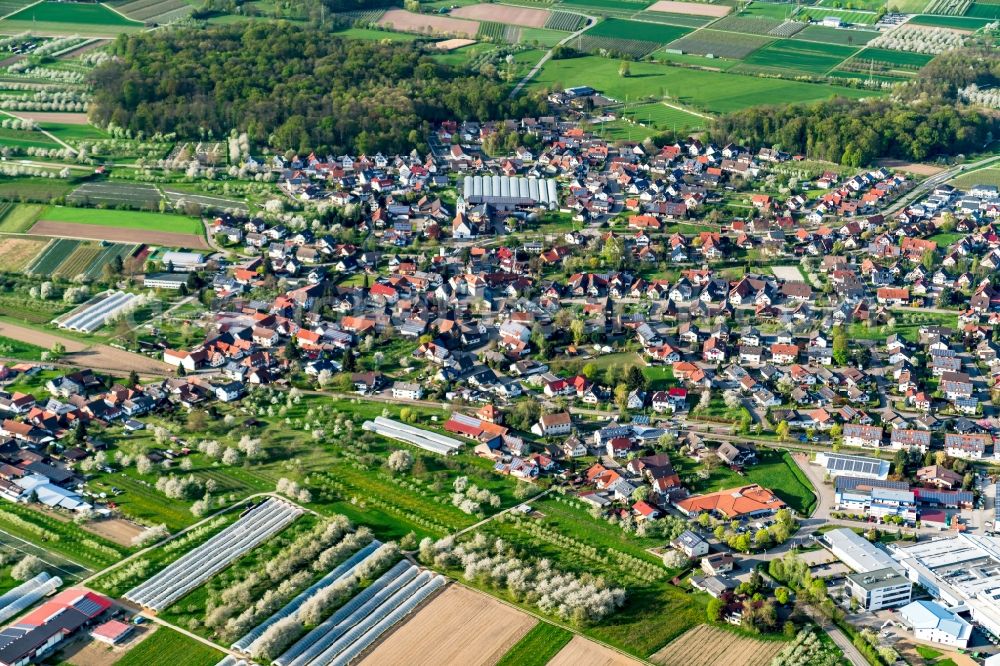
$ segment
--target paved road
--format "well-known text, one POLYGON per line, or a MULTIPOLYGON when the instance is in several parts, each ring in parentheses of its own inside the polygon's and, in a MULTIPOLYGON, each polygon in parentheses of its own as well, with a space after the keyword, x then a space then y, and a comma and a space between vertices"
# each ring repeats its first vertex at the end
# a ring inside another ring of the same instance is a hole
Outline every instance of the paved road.
POLYGON ((927 178, 882 211, 882 215, 892 215, 919 198, 931 191, 936 187, 954 178, 961 173, 974 170, 1000 160, 1000 155, 985 158, 973 163, 958 165, 927 178))

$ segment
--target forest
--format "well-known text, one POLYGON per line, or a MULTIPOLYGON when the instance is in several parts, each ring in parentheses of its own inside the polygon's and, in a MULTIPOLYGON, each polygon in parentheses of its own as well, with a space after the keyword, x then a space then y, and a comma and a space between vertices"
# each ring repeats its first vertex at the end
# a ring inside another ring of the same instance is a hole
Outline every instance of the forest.
POLYGON ((981 87, 995 86, 1000 80, 1000 65, 995 58, 983 58, 977 53, 966 50, 943 55, 923 68, 915 79, 899 87, 890 98, 858 101, 839 98, 811 104, 758 107, 740 111, 721 117, 713 127, 713 138, 721 142, 737 142, 749 145, 775 145, 785 151, 855 167, 867 165, 880 158, 894 158, 919 161, 980 150, 1000 132, 1000 119, 994 114, 960 104, 958 91, 973 83, 981 87))
POLYGON ((94 96, 92 120, 101 127, 111 123, 140 133, 175 132, 182 138, 223 137, 232 129, 247 131, 255 143, 285 150, 342 153, 407 152, 422 145, 430 125, 444 119, 477 120, 540 114, 545 106, 538 95, 507 100, 508 86, 499 79, 463 73, 428 57, 422 45, 343 40, 317 29, 301 28, 284 23, 257 23, 123 35, 112 45, 113 58, 92 73, 94 96))

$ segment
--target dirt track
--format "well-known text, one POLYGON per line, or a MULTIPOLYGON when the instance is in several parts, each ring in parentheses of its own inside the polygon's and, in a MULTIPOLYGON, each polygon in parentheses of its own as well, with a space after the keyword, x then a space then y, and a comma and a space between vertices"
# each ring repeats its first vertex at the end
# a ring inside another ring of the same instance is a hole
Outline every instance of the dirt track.
POLYGON ((498 5, 494 4, 480 4, 461 7, 451 10, 450 15, 459 18, 483 21, 492 21, 506 24, 538 28, 544 27, 550 16, 550 12, 546 10, 498 5))
POLYGON ((163 362, 103 344, 88 345, 76 339, 5 322, 0 322, 0 335, 49 349, 56 343, 64 344, 67 354, 62 360, 67 363, 102 371, 127 372, 134 370, 140 374, 144 373, 157 375, 172 374, 172 368, 163 362))
POLYGON ((92 240, 103 240, 127 243, 142 243, 161 246, 200 249, 211 249, 203 237, 191 234, 152 231, 139 229, 130 229, 106 226, 41 220, 32 227, 28 233, 35 235, 92 240))
POLYGON ((546 666, 639 666, 641 662, 596 643, 580 636, 575 636, 546 666))
POLYGON ((380 644, 361 661, 362 666, 377 666, 381 664, 406 664, 410 666, 437 666, 441 664, 461 664, 465 666, 495 664, 537 621, 532 617, 497 601, 488 596, 457 585, 451 585, 414 615, 380 644))

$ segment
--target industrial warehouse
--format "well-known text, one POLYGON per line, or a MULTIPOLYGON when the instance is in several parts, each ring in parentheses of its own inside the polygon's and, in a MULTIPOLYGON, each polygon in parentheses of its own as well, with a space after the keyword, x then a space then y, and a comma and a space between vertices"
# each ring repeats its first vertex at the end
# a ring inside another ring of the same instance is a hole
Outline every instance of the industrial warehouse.
POLYGON ((511 210, 522 208, 546 207, 550 209, 556 208, 558 204, 557 186, 555 179, 495 176, 466 176, 464 180, 463 197, 466 203, 473 205, 488 204, 496 208, 511 210))

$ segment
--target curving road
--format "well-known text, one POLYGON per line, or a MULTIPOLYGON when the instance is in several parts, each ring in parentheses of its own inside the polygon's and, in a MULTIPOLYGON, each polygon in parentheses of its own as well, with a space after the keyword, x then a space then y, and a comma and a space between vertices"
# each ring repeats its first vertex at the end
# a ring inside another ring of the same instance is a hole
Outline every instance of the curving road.
POLYGON ((551 57, 555 48, 566 44, 573 39, 579 36, 585 31, 593 26, 596 22, 596 18, 589 15, 579 14, 587 19, 586 24, 581 28, 560 41, 546 52, 535 66, 518 82, 509 95, 509 99, 515 98, 551 57))

